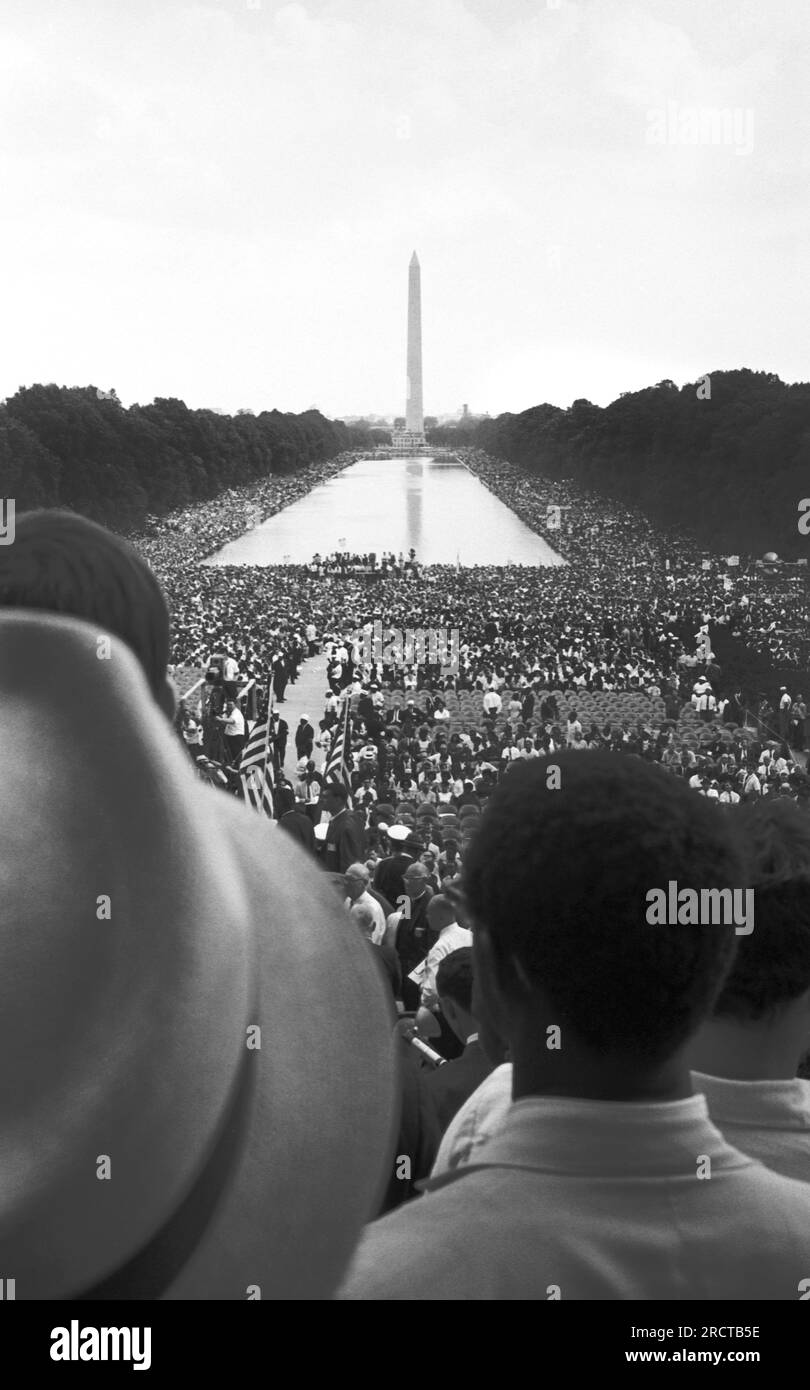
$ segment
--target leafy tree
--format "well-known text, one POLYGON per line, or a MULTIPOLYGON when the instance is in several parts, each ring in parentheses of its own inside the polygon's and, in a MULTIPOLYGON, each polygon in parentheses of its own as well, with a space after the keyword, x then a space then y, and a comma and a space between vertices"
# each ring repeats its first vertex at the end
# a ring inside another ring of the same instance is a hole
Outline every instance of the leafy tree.
POLYGON ((157 398, 149 405, 123 408, 115 392, 94 387, 61 387, 51 384, 21 388, 0 407, 0 495, 14 498, 21 509, 39 505, 68 507, 122 530, 142 525, 147 513, 158 515, 275 473, 293 472, 348 449, 371 447, 371 431, 328 420, 315 410, 295 414, 241 412, 233 417, 210 409, 191 410, 177 398, 157 398))
MULTIPOLYGON (((690 525, 712 549, 762 552, 772 548, 786 558, 808 556, 808 541, 797 533, 798 503, 810 490, 810 384, 785 385, 775 374, 743 370, 708 373, 710 392, 706 392, 705 379, 677 388, 669 379, 637 392, 624 393, 603 409, 581 398, 566 410, 547 404, 477 423, 473 437, 475 446, 551 478, 567 476, 613 497, 640 504, 658 521, 690 525)), ((460 434, 446 428, 432 431, 431 442, 460 442, 460 434)))

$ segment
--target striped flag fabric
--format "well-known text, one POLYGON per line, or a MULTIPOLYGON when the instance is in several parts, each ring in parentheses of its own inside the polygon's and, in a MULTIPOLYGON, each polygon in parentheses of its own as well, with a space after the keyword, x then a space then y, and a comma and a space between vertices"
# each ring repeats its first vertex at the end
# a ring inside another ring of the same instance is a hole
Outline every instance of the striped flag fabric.
POLYGON ((331 747, 323 773, 324 783, 335 782, 342 783, 351 793, 349 734, 349 711, 350 699, 347 693, 344 697, 343 709, 336 725, 331 747))
POLYGON ((266 720, 255 725, 245 743, 238 769, 244 793, 245 801, 257 811, 272 818, 274 813, 273 789, 274 783, 271 743, 272 713, 270 709, 266 720))

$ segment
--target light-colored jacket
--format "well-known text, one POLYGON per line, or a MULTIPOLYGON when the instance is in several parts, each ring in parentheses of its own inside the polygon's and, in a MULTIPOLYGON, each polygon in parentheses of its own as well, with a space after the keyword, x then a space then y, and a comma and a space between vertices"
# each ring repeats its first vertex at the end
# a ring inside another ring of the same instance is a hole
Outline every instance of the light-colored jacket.
POLYGON ((669 1103, 627 1103, 556 1097, 523 1098, 509 1108, 501 1131, 456 1172, 428 1182, 426 1195, 367 1227, 338 1296, 345 1299, 410 1300, 800 1300, 810 1277, 810 1186, 778 1175, 730 1146, 709 1118, 705 1096, 695 1095, 669 1103))

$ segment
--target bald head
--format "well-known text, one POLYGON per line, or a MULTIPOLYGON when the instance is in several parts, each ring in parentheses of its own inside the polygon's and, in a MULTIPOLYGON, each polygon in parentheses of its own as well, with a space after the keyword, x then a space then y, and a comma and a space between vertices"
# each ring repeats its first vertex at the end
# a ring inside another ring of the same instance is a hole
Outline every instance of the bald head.
POLYGON ((443 894, 436 894, 432 899, 427 909, 427 917, 430 927, 437 933, 457 920, 457 912, 455 906, 449 897, 443 894))
POLYGON ((370 875, 366 865, 361 862, 356 862, 347 867, 344 876, 347 893, 354 903, 367 888, 370 880, 370 875))
POLYGON ((355 903, 349 910, 351 916, 359 927, 365 937, 371 938, 374 931, 375 921, 373 912, 367 905, 363 904, 355 903))
POLYGON ((422 896, 427 886, 428 870, 422 863, 417 861, 408 866, 403 876, 403 882, 407 896, 414 900, 422 896))

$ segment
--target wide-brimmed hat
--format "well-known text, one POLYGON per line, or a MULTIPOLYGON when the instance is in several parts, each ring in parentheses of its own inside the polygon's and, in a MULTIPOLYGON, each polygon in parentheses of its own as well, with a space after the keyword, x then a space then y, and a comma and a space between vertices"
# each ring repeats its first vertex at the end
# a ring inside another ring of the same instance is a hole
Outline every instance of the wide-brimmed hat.
POLYGON ((389 1048, 390 1009, 366 945, 317 868, 268 820, 200 779, 154 700, 135 657, 120 640, 69 617, 0 609, 0 1050, 0 1265, 16 1278, 16 1298, 314 1299, 330 1297, 385 1183, 397 1091, 389 1048))

